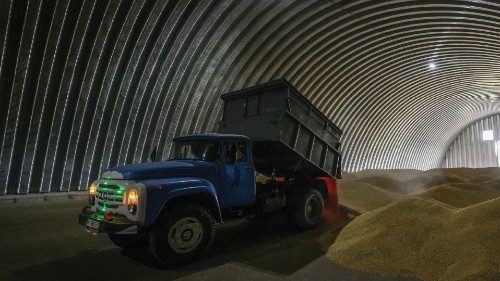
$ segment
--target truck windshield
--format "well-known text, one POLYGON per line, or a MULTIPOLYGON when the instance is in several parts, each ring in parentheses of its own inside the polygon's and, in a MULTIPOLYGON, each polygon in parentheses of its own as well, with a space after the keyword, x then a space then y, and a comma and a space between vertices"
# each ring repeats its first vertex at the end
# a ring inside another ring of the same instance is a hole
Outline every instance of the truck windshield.
POLYGON ((175 141, 173 147, 172 154, 170 160, 196 160, 214 162, 220 161, 220 146, 218 142, 214 141, 175 141))

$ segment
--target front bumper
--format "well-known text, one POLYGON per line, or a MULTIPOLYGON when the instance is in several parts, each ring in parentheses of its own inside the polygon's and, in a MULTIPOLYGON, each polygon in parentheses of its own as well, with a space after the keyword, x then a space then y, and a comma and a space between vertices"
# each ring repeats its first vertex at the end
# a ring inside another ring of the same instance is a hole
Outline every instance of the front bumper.
POLYGON ((93 212, 86 206, 78 216, 77 222, 87 228, 87 231, 91 232, 95 234, 102 233, 107 233, 130 234, 137 233, 137 223, 131 221, 126 218, 122 215, 108 213, 105 220, 105 215, 99 212, 93 212), (89 219, 100 223, 97 228, 93 227, 89 227, 87 224, 89 221, 89 219))

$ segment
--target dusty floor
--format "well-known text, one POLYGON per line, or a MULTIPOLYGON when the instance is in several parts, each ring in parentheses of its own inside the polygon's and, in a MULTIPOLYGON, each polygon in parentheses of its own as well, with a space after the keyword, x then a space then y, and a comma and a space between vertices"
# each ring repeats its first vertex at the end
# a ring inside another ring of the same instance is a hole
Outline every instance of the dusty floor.
MULTIPOLYGON (((91 236, 80 226, 76 224, 76 215, 86 203, 83 199, 33 202, 0 203, 0 223, 2 231, 0 238, 0 280, 103 280, 104 275, 106 280, 150 280, 154 279, 171 280, 221 266, 229 267, 236 265, 270 274, 277 278, 291 276, 302 268, 323 255, 334 240, 344 222, 325 221, 320 227, 310 231, 302 232, 287 223, 283 217, 276 217, 264 221, 236 222, 218 228, 216 241, 208 257, 191 265, 172 269, 161 269, 146 249, 122 250, 113 245, 105 235, 91 236)), ((362 276, 351 270, 338 269, 338 273, 347 276, 362 276)), ((243 275, 238 275, 244 280, 249 280, 243 275)))

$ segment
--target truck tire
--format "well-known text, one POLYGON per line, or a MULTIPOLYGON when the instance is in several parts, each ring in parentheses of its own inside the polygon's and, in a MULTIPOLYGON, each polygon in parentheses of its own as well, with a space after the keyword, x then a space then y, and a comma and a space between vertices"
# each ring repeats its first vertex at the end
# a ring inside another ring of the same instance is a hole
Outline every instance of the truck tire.
POLYGON ((307 192, 298 195, 293 206, 292 215, 293 221, 299 228, 304 230, 311 229, 315 227, 322 221, 324 208, 324 204, 323 199, 320 193, 316 189, 312 189, 307 192))
POLYGON ((140 232, 136 234, 121 234, 109 233, 108 235, 111 241, 116 245, 122 248, 137 248, 146 245, 148 242, 148 237, 147 233, 143 232, 140 232))
POLYGON ((174 266, 187 264, 192 262, 207 253, 213 243, 215 235, 215 220, 209 211, 203 206, 196 204, 183 204, 176 207, 162 216, 159 223, 153 229, 150 234, 150 247, 155 257, 165 266, 174 266))

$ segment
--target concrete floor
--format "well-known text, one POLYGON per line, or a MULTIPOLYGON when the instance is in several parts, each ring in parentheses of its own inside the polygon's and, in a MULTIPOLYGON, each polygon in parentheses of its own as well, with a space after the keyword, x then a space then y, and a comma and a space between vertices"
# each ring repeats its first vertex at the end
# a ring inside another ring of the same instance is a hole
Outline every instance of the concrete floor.
POLYGON ((76 223, 77 214, 85 204, 85 200, 80 196, 75 199, 40 201, 19 201, 15 204, 0 200, 0 223, 1 227, 0 246, 0 280, 170 280, 181 278, 187 280, 234 280, 235 276, 239 280, 272 280, 286 278, 297 279, 318 279, 316 272, 331 280, 371 280, 372 277, 337 267, 330 268, 323 255, 345 222, 326 221, 314 230, 301 232, 278 216, 264 221, 242 221, 218 227, 216 240, 210 254, 202 260, 188 266, 169 269, 160 268, 146 248, 131 250, 122 250, 111 243, 106 235, 93 236, 88 234, 85 229, 76 223), (313 268, 308 271, 306 265, 313 268), (335 273, 340 275, 335 279, 335 273), (322 274, 326 266, 327 271, 322 274))

